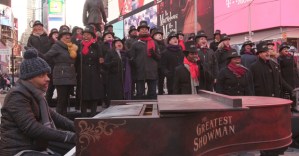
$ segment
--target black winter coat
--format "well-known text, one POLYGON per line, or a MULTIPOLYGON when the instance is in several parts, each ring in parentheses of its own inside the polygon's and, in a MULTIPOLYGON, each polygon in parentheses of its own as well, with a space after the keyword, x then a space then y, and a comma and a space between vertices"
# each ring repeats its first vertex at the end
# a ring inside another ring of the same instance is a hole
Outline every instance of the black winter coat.
POLYGON ((241 78, 237 78, 232 71, 227 68, 229 67, 225 67, 219 72, 219 76, 218 76, 216 85, 217 85, 216 89, 217 88, 216 92, 219 93, 227 95, 236 96, 250 96, 254 95, 254 90, 252 76, 250 71, 248 69, 246 72, 241 78))
POLYGON ((175 51, 171 49, 167 48, 161 53, 161 61, 160 59, 161 64, 161 68, 164 75, 168 78, 173 78, 175 73, 175 68, 180 65, 183 64, 184 56, 183 52, 181 50, 175 51))
POLYGON ((132 69, 136 71, 136 75, 131 76, 137 79, 135 80, 157 80, 158 78, 158 62, 160 59, 160 52, 157 44, 155 41, 155 48, 152 52, 152 56, 150 57, 148 56, 147 51, 147 43, 140 40, 139 40, 133 44, 129 52, 130 57, 132 57, 132 69))
POLYGON ((29 38, 28 37, 27 47, 33 47, 38 50, 38 56, 44 59, 43 55, 41 55, 47 53, 50 49, 52 45, 50 40, 46 33, 43 33, 43 34, 39 36, 34 34, 31 34, 29 38))
POLYGON ((218 65, 218 70, 220 71, 221 69, 226 67, 227 63, 227 57, 233 53, 231 52, 237 52, 236 50, 232 48, 229 50, 222 48, 223 49, 218 49, 215 53, 217 59, 218 65))
POLYGON ((209 48, 210 48, 215 52, 218 48, 218 46, 220 42, 216 42, 215 39, 212 43, 211 41, 209 48))
POLYGON ((125 43, 126 48, 129 49, 132 47, 133 43, 137 41, 137 38, 130 38, 126 40, 125 43))
POLYGON ((54 68, 52 73, 53 77, 53 84, 56 85, 75 85, 77 84, 76 75, 75 62, 76 60, 71 58, 69 53, 67 45, 60 41, 56 41, 56 42, 51 48, 44 56, 47 59, 45 60, 50 60, 54 62, 54 68))
POLYGON ((84 100, 98 100, 104 97, 103 82, 104 84, 103 77, 103 76, 101 72, 101 66, 99 62, 99 58, 102 57, 100 46, 96 43, 93 43, 89 48, 88 54, 84 55, 83 56, 82 51, 81 51, 77 58, 77 60, 76 64, 77 64, 78 82, 79 91, 81 94, 81 99, 84 100))
POLYGON ((121 56, 121 58, 116 51, 117 50, 113 50, 105 56, 105 65, 107 69, 109 79, 108 80, 108 93, 111 100, 123 100, 124 98, 124 92, 125 70, 127 70, 125 64, 128 60, 129 58, 127 52, 120 52, 121 56))
POLYGON ((250 70, 252 74, 254 87, 255 95, 258 96, 281 97, 281 92, 282 86, 289 89, 287 90, 291 92, 293 88, 290 86, 282 79, 279 65, 272 61, 265 62, 264 60, 260 59, 259 59, 251 66, 250 70))
MULTIPOLYGON (((297 70, 297 65, 295 61, 293 56, 281 56, 279 57, 278 58, 278 62, 280 65, 281 70, 281 74, 283 78, 291 87, 295 88, 299 87, 299 78, 297 70)), ((286 90, 286 88, 282 88, 285 90, 286 90)))
MULTIPOLYGON (((42 125, 41 116, 38 102, 31 92, 26 89, 20 81, 17 86, 10 90, 5 99, 3 106, 1 110, 2 118, 1 116, 0 135, 0 146, 1 156, 10 156, 14 155, 19 152, 25 150, 45 150, 48 141, 64 142, 67 136, 67 132, 61 130, 49 128, 42 125)), ((66 130, 70 131, 74 131, 74 123, 68 119, 57 113, 49 108, 51 118, 52 118, 57 128, 66 130)))
POLYGON ((209 91, 213 91, 214 81, 216 78, 218 74, 218 65, 217 60, 215 54, 212 49, 207 48, 204 53, 204 49, 200 48, 198 49, 198 53, 200 60, 200 68, 201 66, 200 75, 200 89, 209 90, 209 91))
MULTIPOLYGON (((184 64, 177 66, 175 70, 174 81, 174 86, 173 91, 174 89, 174 94, 192 94, 191 85, 190 73, 186 67, 185 67, 184 64)), ((199 89, 198 87, 197 90, 199 89)))

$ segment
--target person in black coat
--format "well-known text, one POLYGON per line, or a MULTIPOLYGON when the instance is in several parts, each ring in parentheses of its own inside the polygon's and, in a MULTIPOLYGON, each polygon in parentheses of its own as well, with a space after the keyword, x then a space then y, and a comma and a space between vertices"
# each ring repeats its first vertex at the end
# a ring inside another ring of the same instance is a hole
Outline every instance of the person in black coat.
POLYGON ((77 92, 79 93, 79 97, 81 102, 81 110, 82 116, 87 116, 87 108, 91 108, 91 114, 92 116, 96 115, 97 105, 98 101, 104 97, 103 76, 100 70, 100 63, 99 61, 102 56, 100 47, 95 40, 96 36, 91 26, 87 26, 83 31, 83 40, 80 46, 81 50, 76 62, 77 66, 78 80, 77 86, 78 86, 77 92))
POLYGON ((50 60, 54 62, 53 75, 53 83, 55 86, 57 90, 57 104, 56 111, 61 114, 65 116, 67 115, 67 106, 69 106, 69 97, 73 88, 77 83, 76 76, 76 71, 75 64, 78 51, 78 47, 77 45, 72 43, 71 40, 71 34, 68 29, 63 28, 59 30, 58 42, 57 40, 56 42, 47 53, 43 55, 46 60, 50 60))
POLYGON ((20 66, 20 78, 18 81, 16 86, 12 88, 6 96, 1 109, 1 115, 2 113, 0 128, 0 146, 1 156, 26 155, 34 156, 39 155, 63 155, 75 145, 76 136, 74 132, 75 130, 73 121, 70 120, 62 116, 53 110, 49 108, 44 96, 48 86, 49 79, 47 74, 51 72, 51 69, 48 64, 44 60, 37 56, 38 52, 34 49, 30 49, 24 52, 24 59, 20 66))
POLYGON ((241 57, 236 51, 229 56, 228 57, 228 62, 227 66, 220 71, 217 80, 217 84, 216 82, 217 87, 216 92, 219 93, 232 96, 250 96, 254 95, 254 93, 253 82, 251 73, 248 69, 241 65, 241 61, 240 57, 241 57))
POLYGON ((125 50, 123 42, 120 38, 116 37, 115 38, 113 42, 113 48, 111 52, 106 55, 105 60, 105 65, 107 69, 109 79, 108 82, 108 88, 109 88, 108 92, 110 99, 115 100, 122 100, 127 99, 125 100, 131 99, 131 74, 130 69, 129 58, 128 54, 125 50))
POLYGON ((195 38, 197 48, 199 57, 200 59, 200 69, 201 67, 200 73, 201 77, 200 78, 200 89, 211 91, 213 91, 214 87, 214 85, 216 82, 216 78, 218 74, 218 65, 217 60, 215 54, 212 49, 208 48, 207 43, 207 36, 204 31, 199 31, 195 38))
MULTIPOLYGON (((163 33, 161 29, 157 28, 156 28, 151 31, 151 35, 153 39, 158 45, 159 50, 161 53, 161 55, 163 51, 164 53, 165 48, 166 48, 163 37, 163 33)), ((159 62, 158 71, 158 93, 159 95, 163 95, 164 93, 164 82, 165 76, 162 71, 161 68, 161 62, 159 62)))
POLYGON ((281 71, 279 65, 270 59, 270 54, 267 47, 266 43, 262 42, 258 44, 257 49, 258 60, 252 65, 250 69, 252 73, 254 86, 255 94, 257 96, 281 97, 281 92, 283 87, 284 87, 290 92, 292 92, 293 88, 285 82, 281 75, 281 71))
POLYGON ((247 42, 244 42, 240 51, 241 57, 241 61, 242 65, 249 69, 252 64, 257 60, 257 56, 255 54, 255 50, 253 49, 254 43, 250 41, 245 41, 247 42))
POLYGON ((31 34, 29 38, 28 39, 27 43, 27 47, 34 48, 38 51, 38 55, 43 58, 43 54, 47 53, 50 50, 51 46, 52 45, 50 40, 45 29, 44 29, 43 25, 39 20, 35 21, 33 25, 33 29, 31 34))
POLYGON ((230 37, 226 34, 225 33, 221 35, 221 40, 218 46, 218 50, 215 53, 217 59, 218 65, 218 69, 220 70, 225 67, 226 67, 227 61, 227 56, 231 55, 232 52, 237 52, 236 50, 231 47, 230 42, 230 37))
MULTIPOLYGON (((51 73, 47 76, 49 76, 50 80, 48 89, 46 93, 46 99, 49 105, 49 106, 54 107, 55 105, 53 103, 52 98, 55 90, 55 86, 53 84, 53 78, 51 73)), ((58 36, 58 32, 59 33, 57 29, 56 28, 52 28, 50 32, 49 37, 51 43, 51 47, 53 46, 58 39, 57 40, 58 36)), ((54 67, 54 62, 51 60, 49 60, 48 63, 50 65, 52 72, 54 67)))
POLYGON ((72 34, 71 41, 77 45, 78 47, 83 39, 83 29, 81 27, 75 26, 72 30, 72 34))
POLYGON ((176 32, 170 32, 167 38, 167 42, 168 44, 165 50, 161 54, 161 59, 160 61, 161 65, 161 69, 163 73, 163 75, 165 75, 167 79, 167 88, 168 94, 173 94, 173 86, 174 78, 175 68, 180 65, 183 64, 184 56, 183 52, 182 52, 181 48, 178 44, 178 34, 177 36, 176 32))
POLYGON ((184 58, 183 64, 175 68, 174 83, 174 94, 197 94, 199 89, 199 82, 200 76, 198 62, 198 55, 197 50, 195 45, 188 45, 185 50, 184 53, 185 57, 184 58))
POLYGON ((214 34, 214 41, 210 43, 210 46, 209 47, 215 52, 218 48, 219 42, 220 44, 221 36, 221 31, 220 30, 216 30, 214 34))
POLYGON ((139 37, 138 41, 134 43, 129 51, 130 56, 132 59, 132 68, 135 68, 136 74, 137 83, 136 87, 137 91, 136 98, 141 99, 145 98, 145 84, 146 82, 148 87, 147 98, 152 99, 156 99, 157 97, 156 89, 158 76, 158 63, 160 59, 160 52, 157 43, 153 40, 149 34, 149 27, 147 23, 147 21, 141 21, 137 29, 138 29, 139 33, 139 37))

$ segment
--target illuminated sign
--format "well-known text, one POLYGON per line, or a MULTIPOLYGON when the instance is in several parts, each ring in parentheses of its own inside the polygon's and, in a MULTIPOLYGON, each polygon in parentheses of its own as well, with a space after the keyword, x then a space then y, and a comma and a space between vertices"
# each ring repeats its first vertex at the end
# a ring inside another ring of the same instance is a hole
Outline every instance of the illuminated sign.
POLYGON ((63 12, 63 6, 64 0, 49 0, 48 3, 49 1, 48 7, 49 5, 49 14, 62 14, 63 12))

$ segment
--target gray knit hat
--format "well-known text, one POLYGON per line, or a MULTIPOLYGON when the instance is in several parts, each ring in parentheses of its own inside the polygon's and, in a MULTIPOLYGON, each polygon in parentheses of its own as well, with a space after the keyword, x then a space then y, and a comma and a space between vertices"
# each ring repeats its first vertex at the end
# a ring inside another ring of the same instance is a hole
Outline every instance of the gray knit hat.
POLYGON ((37 76, 43 73, 49 73, 51 72, 51 68, 50 67, 47 63, 46 61, 39 57, 38 58, 38 53, 36 49, 31 48, 24 52, 24 59, 21 64, 20 67, 20 79, 26 80, 37 76))

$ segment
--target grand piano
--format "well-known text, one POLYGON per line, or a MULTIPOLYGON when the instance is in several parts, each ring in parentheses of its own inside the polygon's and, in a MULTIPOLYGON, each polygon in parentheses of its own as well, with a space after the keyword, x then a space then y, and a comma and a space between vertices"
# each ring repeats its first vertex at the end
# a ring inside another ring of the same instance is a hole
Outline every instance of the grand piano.
POLYGON ((214 156, 244 151, 261 150, 267 150, 285 147, 290 145, 292 141, 290 105, 292 101, 284 99, 268 97, 246 96, 228 96, 206 91, 200 91, 199 95, 168 95, 158 96, 158 101, 118 101, 119 105, 112 106, 92 118, 79 118, 75 119, 75 123, 77 138, 76 149, 69 152, 69 155, 86 156, 190 156, 214 156))

